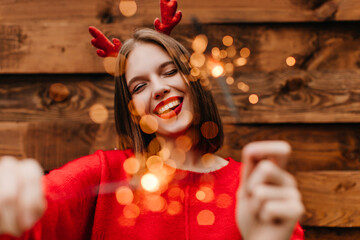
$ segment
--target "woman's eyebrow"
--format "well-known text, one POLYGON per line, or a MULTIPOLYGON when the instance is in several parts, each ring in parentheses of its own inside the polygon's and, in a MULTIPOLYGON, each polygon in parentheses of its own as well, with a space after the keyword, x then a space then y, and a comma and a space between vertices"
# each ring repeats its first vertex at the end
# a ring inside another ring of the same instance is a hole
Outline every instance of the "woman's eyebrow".
POLYGON ((160 70, 165 67, 169 65, 175 65, 173 61, 168 61, 163 63, 159 66, 158 70, 159 69, 160 70))

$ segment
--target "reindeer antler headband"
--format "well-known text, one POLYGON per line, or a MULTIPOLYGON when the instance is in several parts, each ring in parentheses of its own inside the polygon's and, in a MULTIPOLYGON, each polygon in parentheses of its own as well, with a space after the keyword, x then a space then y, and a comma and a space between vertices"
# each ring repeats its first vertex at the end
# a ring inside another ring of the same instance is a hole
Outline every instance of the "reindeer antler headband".
MULTIPOLYGON (((177 6, 177 0, 160 0, 161 21, 157 18, 155 19, 154 24, 155 28, 158 32, 163 33, 169 35, 173 28, 180 22, 182 15, 181 11, 176 12, 177 6)), ((89 30, 90 34, 94 37, 91 42, 94 47, 98 48, 97 52, 98 56, 103 57, 117 57, 119 51, 122 45, 121 41, 117 38, 113 38, 111 42, 101 31, 94 27, 90 25, 89 30)))

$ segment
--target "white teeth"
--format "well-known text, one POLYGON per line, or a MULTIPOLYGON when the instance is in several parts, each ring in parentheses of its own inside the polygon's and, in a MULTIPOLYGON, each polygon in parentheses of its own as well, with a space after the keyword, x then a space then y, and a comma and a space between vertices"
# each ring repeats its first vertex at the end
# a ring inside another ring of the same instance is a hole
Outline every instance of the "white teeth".
POLYGON ((157 112, 158 114, 162 114, 166 111, 180 104, 180 101, 177 99, 167 104, 160 108, 157 112))

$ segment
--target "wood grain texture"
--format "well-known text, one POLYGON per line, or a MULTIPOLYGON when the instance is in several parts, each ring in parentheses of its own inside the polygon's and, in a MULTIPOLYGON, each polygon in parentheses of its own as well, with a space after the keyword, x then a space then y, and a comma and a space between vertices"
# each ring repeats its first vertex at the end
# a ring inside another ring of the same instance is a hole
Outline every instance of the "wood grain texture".
POLYGON ((347 228, 333 227, 304 227, 305 233, 305 239, 308 240, 355 240, 359 239, 360 235, 360 228, 356 227, 347 228))
MULTIPOLYGON (((243 47, 247 47, 252 51, 245 66, 237 68, 236 71, 243 72, 268 72, 285 71, 290 69, 303 70, 359 70, 360 43, 358 30, 360 22, 345 22, 301 24, 277 24, 273 23, 263 24, 194 24, 180 25, 173 31, 172 36, 190 49, 192 41, 198 33, 205 33, 210 40, 209 45, 209 50, 216 46, 225 49, 222 43, 223 36, 230 35, 234 38, 234 46, 237 50, 237 55, 233 58, 226 58, 222 62, 231 62, 239 57, 239 50, 243 47), (286 63, 286 59, 289 55, 295 57, 297 61, 294 67, 289 67, 286 63)), ((97 24, 90 22, 85 23, 77 22, 39 22, 35 25, 33 21, 24 23, 15 23, 0 22, 0 45, 4 45, 0 49, 0 73, 105 73, 104 61, 95 54, 95 49, 90 43, 91 37, 87 30, 89 25, 94 25, 100 29, 110 38, 116 37, 123 41, 130 38, 135 28, 146 26, 152 28, 151 25, 132 26, 117 23, 107 24, 97 24)))
MULTIPOLYGON (((360 72, 346 71, 342 72, 294 71, 289 70, 285 72, 269 74, 263 73, 236 73, 235 82, 229 86, 224 83, 225 79, 221 78, 212 81, 212 91, 224 124, 278 123, 360 123, 360 72), (251 104, 248 99, 250 94, 257 94, 261 100, 256 104, 251 104), (246 83, 250 88, 249 92, 244 92, 237 87, 240 82, 246 83), (234 109, 230 106, 234 104, 234 109)), ((96 103, 102 104, 108 109, 109 119, 113 118, 113 105, 114 85, 112 75, 94 75, 1 75, 0 88, 1 98, 0 121, 24 121, 29 122, 62 120, 71 121, 92 122, 89 116, 89 108, 96 103), (69 93, 63 101, 57 102, 52 100, 50 90, 53 83, 61 83, 66 87, 69 93)))
MULTIPOLYGON (((302 0, 258 0, 254 1, 248 0, 239 1, 227 0, 219 1, 211 0, 213 1, 200 0, 196 1, 186 0, 181 0, 178 5, 183 13, 183 22, 189 23, 194 16, 204 23, 233 22, 288 22, 311 21, 338 20, 336 21, 351 20, 360 20, 359 2, 355 0, 312 0, 308 1, 302 0)), ((7 20, 11 22, 16 21, 27 21, 28 19, 39 20, 47 19, 55 21, 60 19, 63 21, 82 21, 87 20, 109 22, 114 22, 142 24, 151 24, 155 17, 159 17, 159 5, 158 1, 150 0, 137 1, 137 11, 135 15, 129 18, 124 17, 120 12, 118 7, 119 1, 111 0, 91 0, 87 1, 83 0, 76 1, 66 0, 59 0, 55 2, 48 0, 29 0, 23 1, 2 0, 0 3, 0 21, 7 20)))
POLYGON ((306 210, 306 215, 302 223, 303 225, 310 226, 346 227, 360 227, 360 216, 359 212, 360 206, 360 187, 359 183, 360 179, 360 171, 312 171, 310 172, 297 172, 295 176, 298 182, 299 188, 302 194, 303 200, 306 210))

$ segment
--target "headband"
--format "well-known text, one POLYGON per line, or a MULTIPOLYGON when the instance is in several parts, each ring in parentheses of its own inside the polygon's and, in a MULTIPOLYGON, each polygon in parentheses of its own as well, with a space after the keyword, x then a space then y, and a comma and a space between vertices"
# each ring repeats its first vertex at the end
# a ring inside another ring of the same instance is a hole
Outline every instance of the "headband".
MULTIPOLYGON (((176 12, 177 6, 177 0, 160 0, 161 22, 158 17, 155 19, 154 24, 155 29, 159 32, 169 35, 173 28, 180 22, 182 15, 181 11, 176 12)), ((110 41, 101 31, 94 27, 90 25, 89 31, 93 38, 91 42, 94 47, 98 48, 96 52, 97 52, 98 56, 103 57, 117 57, 118 53, 121 48, 122 44, 120 40, 116 38, 114 38, 110 41)))

